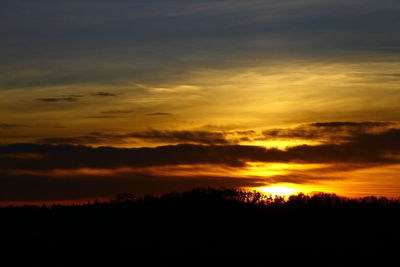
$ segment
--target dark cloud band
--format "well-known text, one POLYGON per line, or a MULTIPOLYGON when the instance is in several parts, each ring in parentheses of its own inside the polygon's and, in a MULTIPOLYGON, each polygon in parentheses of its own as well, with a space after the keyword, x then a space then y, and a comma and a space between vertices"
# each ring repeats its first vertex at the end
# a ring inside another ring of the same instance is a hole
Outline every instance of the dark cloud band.
POLYGON ((2 158, 0 165, 0 169, 28 169, 33 170, 40 169, 101 168, 134 167, 188 164, 222 164, 232 166, 243 166, 249 161, 272 162, 336 163, 394 163, 399 161, 396 155, 400 154, 400 129, 391 129, 382 133, 376 134, 361 134, 355 137, 352 141, 338 144, 325 144, 313 146, 305 145, 291 147, 285 150, 269 149, 264 147, 233 145, 178 145, 162 146, 154 148, 133 148, 129 149, 106 147, 95 148, 84 146, 60 145, 18 144, 0 146, 0 154, 2 158), (36 153, 43 156, 41 160, 36 160, 11 157, 7 157, 8 154, 16 154, 19 153, 36 153))

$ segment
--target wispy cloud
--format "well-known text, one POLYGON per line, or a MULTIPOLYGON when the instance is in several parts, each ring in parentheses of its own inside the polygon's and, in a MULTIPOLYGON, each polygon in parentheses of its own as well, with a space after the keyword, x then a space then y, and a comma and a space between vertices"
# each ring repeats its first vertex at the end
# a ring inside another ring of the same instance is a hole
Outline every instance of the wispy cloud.
POLYGON ((105 110, 107 111, 103 111, 100 113, 105 114, 126 114, 134 112, 133 110, 105 110))
POLYGON ((369 121, 365 122, 319 122, 298 126, 294 128, 281 128, 264 130, 262 133, 265 138, 307 139, 318 140, 328 142, 349 141, 359 135, 377 132, 384 132, 392 128, 399 128, 400 124, 396 122, 378 122, 369 121))
MULTIPOLYGON (((132 142, 131 139, 144 140, 172 144, 182 143, 191 144, 207 144, 224 145, 236 143, 234 140, 229 140, 224 132, 195 131, 163 130, 154 130, 131 132, 118 134, 94 132, 82 136, 68 137, 57 137, 43 138, 39 140, 39 143, 62 144, 96 144, 107 143, 132 142)), ((112 118, 115 116, 109 115, 101 115, 97 116, 91 116, 87 118, 92 118, 105 119, 112 118)))
POLYGON ((120 93, 116 93, 106 92, 102 91, 104 92, 98 92, 90 94, 73 94, 65 95, 58 97, 49 97, 37 98, 36 100, 44 102, 54 103, 55 102, 75 102, 82 98, 93 96, 96 97, 113 97, 121 95, 120 93))
POLYGON ((156 112, 154 113, 147 113, 146 116, 168 116, 172 115, 172 113, 162 112, 156 112))
POLYGON ((228 144, 230 143, 226 138, 224 133, 220 132, 193 131, 171 131, 167 130, 163 131, 157 130, 149 130, 151 131, 139 132, 133 132, 126 135, 127 137, 131 137, 141 139, 147 139, 156 141, 180 143, 187 143, 210 144, 228 144))
POLYGON ((102 92, 97 92, 90 95, 94 96, 107 97, 114 97, 120 95, 120 94, 108 92, 104 92, 104 91, 102 92))
POLYGON ((50 97, 46 98, 37 98, 36 100, 44 102, 52 103, 59 102, 75 102, 79 100, 79 98, 75 97, 50 97))
POLYGON ((115 118, 115 116, 107 115, 92 115, 94 116, 89 116, 85 118, 96 119, 104 119, 115 118))
POLYGON ((0 129, 10 129, 22 127, 27 127, 27 125, 18 124, 10 123, 0 122, 0 129))

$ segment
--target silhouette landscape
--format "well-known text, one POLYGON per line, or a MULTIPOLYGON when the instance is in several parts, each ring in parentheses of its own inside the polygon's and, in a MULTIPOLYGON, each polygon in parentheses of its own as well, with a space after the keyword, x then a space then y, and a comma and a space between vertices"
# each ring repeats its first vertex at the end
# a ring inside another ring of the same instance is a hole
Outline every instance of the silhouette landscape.
POLYGON ((367 264, 388 264, 395 259, 398 252, 400 213, 400 200, 390 200, 386 198, 367 197, 356 199, 341 198, 333 194, 317 193, 312 195, 298 194, 286 198, 233 189, 198 188, 190 191, 153 196, 138 197, 129 193, 119 194, 109 201, 67 206, 62 205, 10 207, 0 208, 0 215, 2 219, 1 238, 5 257, 14 257, 15 267, 19 264, 63 266, 127 265, 166 266, 360 266, 367 264))

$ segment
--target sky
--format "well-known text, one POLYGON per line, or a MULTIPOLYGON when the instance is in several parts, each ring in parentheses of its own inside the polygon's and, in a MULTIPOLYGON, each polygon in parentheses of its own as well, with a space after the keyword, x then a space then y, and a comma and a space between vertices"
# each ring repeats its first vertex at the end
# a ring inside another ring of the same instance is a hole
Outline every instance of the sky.
POLYGON ((400 2, 396 0, 369 1, 365 0, 168 0, 19 0, 1 2, 0 19, 0 202, 76 201, 107 198, 121 192, 130 192, 141 195, 186 190, 194 187, 219 186, 264 190, 274 188, 305 192, 322 191, 353 197, 370 195, 400 197, 400 189, 400 2))

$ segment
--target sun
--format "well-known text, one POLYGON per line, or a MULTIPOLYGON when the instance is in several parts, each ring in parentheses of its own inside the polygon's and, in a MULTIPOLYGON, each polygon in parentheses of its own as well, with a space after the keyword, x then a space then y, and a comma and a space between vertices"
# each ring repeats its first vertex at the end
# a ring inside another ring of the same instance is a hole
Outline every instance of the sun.
POLYGON ((300 193, 300 191, 298 188, 282 185, 273 185, 275 186, 260 187, 256 188, 256 190, 271 196, 274 197, 279 196, 283 197, 287 197, 292 195, 300 193))

